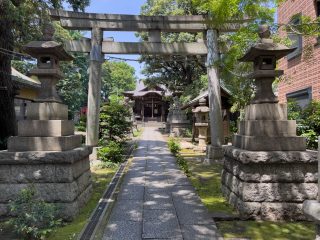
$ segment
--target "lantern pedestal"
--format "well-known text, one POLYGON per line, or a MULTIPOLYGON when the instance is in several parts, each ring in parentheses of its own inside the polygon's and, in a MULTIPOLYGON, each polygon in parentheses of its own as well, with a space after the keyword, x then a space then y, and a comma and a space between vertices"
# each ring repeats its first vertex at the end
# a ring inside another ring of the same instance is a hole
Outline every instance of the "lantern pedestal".
POLYGON ((204 159, 204 163, 207 164, 217 163, 217 162, 221 163, 224 156, 224 152, 222 147, 216 147, 211 145, 207 145, 206 152, 206 158, 204 159))
POLYGON ((195 127, 198 128, 199 133, 198 137, 199 141, 198 145, 195 149, 195 150, 200 151, 206 151, 207 146, 208 130, 208 123, 195 123, 195 127))
POLYGON ((44 200, 45 202, 54 204, 57 208, 59 217, 66 220, 72 220, 86 204, 90 197, 92 190, 89 156, 92 151, 91 147, 82 146, 82 136, 74 135, 74 126, 73 122, 68 120, 68 109, 66 105, 62 104, 55 87, 58 80, 62 78, 62 74, 59 69, 59 61, 69 61, 73 59, 63 48, 62 45, 52 41, 34 41, 25 46, 25 52, 38 59, 36 68, 30 72, 37 76, 41 84, 41 92, 36 101, 27 105, 27 119, 18 122, 18 136, 13 136, 8 139, 8 151, 0 151, 0 216, 9 215, 9 203, 16 198, 21 190, 31 185, 35 187, 38 197, 44 200))
POLYGON ((247 107, 245 111, 245 120, 239 122, 238 129, 238 134, 235 135, 233 141, 233 146, 250 151, 306 151, 306 138, 296 136, 296 120, 287 120, 287 109, 285 105, 265 103, 266 104, 252 104, 247 107))
POLYGON ((306 220, 302 210, 302 205, 305 200, 316 200, 318 190, 317 181, 317 151, 306 151, 306 138, 296 136, 296 121, 287 120, 287 110, 286 105, 278 104, 278 100, 272 91, 272 82, 284 72, 276 69, 276 61, 294 50, 280 44, 273 43, 268 26, 260 26, 260 41, 248 51, 241 61, 254 63, 254 71, 250 78, 255 78, 256 94, 250 105, 245 108, 245 119, 239 122, 238 132, 234 137, 232 146, 224 147, 224 164, 222 174, 222 190, 229 203, 239 211, 241 217, 245 219, 280 220, 306 220))

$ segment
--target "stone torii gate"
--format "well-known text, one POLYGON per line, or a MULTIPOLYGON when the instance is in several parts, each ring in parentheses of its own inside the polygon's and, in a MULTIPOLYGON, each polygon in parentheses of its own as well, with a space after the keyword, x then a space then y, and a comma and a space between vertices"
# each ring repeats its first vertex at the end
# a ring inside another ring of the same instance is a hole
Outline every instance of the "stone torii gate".
POLYGON ((211 134, 211 145, 207 150, 209 160, 210 159, 223 157, 222 150, 223 134, 221 105, 220 86, 218 68, 213 65, 219 58, 217 37, 218 39, 218 32, 231 32, 236 30, 241 23, 237 21, 231 21, 218 29, 213 29, 209 27, 207 18, 201 15, 195 16, 149 16, 127 15, 83 13, 59 10, 50 10, 50 15, 53 20, 59 20, 62 26, 67 29, 74 30, 84 30, 91 31, 91 39, 86 39, 75 41, 69 41, 65 43, 66 50, 73 52, 82 52, 90 54, 90 71, 88 97, 87 128, 86 144, 92 146, 97 146, 98 142, 101 83, 101 67, 103 60, 103 54, 138 54, 161 55, 207 55, 207 62, 209 99, 211 134), (116 31, 149 32, 149 41, 136 43, 121 42, 103 41, 103 31, 116 31), (161 32, 203 32, 207 39, 206 41, 194 43, 161 43, 161 32))

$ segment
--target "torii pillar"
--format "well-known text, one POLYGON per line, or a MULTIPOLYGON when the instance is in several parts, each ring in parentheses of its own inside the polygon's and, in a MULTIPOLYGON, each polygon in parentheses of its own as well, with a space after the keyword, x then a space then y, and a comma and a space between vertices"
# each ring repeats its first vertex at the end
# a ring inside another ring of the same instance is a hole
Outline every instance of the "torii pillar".
POLYGON ((216 61, 219 60, 218 38, 218 34, 217 30, 213 29, 209 29, 207 32, 207 45, 208 49, 207 62, 208 86, 209 109, 210 109, 209 115, 210 119, 211 144, 207 146, 205 163, 210 163, 215 160, 222 159, 224 154, 222 149, 223 137, 222 110, 221 112, 221 93, 219 75, 219 71, 217 66, 215 66, 216 61))
POLYGON ((88 92, 88 101, 87 122, 86 141, 86 145, 93 146, 97 146, 99 138, 99 115, 100 111, 101 91, 101 71, 103 59, 102 48, 101 49, 103 38, 103 33, 102 29, 94 27, 96 28, 92 28, 91 35, 91 42, 90 61, 90 65, 89 69, 90 73, 89 75, 88 92))

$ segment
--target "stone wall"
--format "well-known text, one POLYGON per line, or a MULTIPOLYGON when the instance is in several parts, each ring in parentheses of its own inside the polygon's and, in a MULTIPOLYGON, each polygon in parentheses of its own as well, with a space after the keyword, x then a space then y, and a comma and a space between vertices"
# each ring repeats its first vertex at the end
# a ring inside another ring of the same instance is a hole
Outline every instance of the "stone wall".
POLYGON ((79 212, 88 200, 91 194, 92 189, 90 167, 88 156, 91 152, 91 147, 83 147, 63 152, 10 152, 4 151, 0 152, 0 216, 4 216, 9 215, 8 206, 8 202, 15 199, 21 189, 25 188, 31 185, 35 186, 40 198, 49 203, 54 203, 58 208, 59 216, 66 220, 72 220, 79 212))
POLYGON ((256 152, 239 149, 228 145, 224 150, 225 153, 224 166, 222 173, 222 192, 229 202, 232 205, 238 210, 242 218, 246 219, 281 220, 305 220, 302 210, 302 205, 304 200, 309 200, 316 199, 318 191, 317 178, 317 152, 313 151, 303 151, 305 152, 292 151, 282 152, 284 151, 256 152))

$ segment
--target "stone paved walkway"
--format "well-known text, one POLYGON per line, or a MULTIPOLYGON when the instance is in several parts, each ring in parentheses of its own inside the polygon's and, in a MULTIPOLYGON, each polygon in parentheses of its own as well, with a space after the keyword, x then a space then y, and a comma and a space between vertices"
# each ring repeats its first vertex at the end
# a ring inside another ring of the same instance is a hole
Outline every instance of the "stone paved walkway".
POLYGON ((145 128, 137 150, 135 152, 133 162, 130 168, 125 176, 116 202, 105 230, 103 239, 125 240, 154 239, 179 239, 192 240, 203 239, 207 240, 216 239, 220 239, 216 226, 212 218, 208 214, 206 209, 201 202, 194 189, 185 175, 179 169, 174 158, 170 153, 164 140, 160 132, 158 132, 156 128, 149 127, 145 128))

